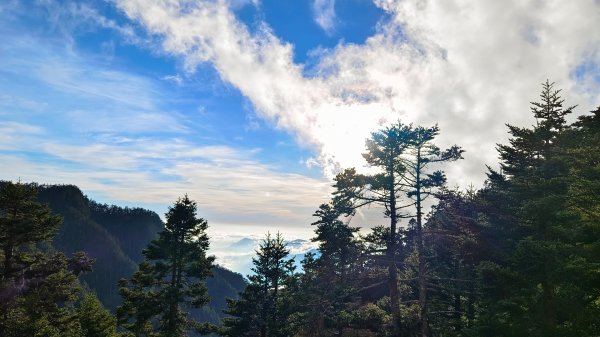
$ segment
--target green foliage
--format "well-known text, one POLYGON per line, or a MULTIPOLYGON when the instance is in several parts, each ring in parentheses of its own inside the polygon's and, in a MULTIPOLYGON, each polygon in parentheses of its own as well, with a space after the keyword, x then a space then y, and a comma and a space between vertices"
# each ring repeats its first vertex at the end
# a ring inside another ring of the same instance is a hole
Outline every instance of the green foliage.
POLYGON ((36 190, 34 186, 8 182, 0 185, 0 223, 2 229, 0 240, 3 250, 1 257, 3 272, 0 284, 0 336, 57 336, 78 337, 82 335, 81 326, 74 305, 79 296, 80 290, 78 275, 91 269, 91 261, 84 253, 77 253, 68 259, 61 253, 44 253, 35 247, 52 238, 61 219, 52 214, 49 209, 36 201, 36 190))
POLYGON ((361 255, 363 248, 357 235, 359 229, 349 226, 340 219, 346 212, 343 204, 336 203, 336 199, 333 204, 322 204, 314 215, 318 219, 312 225, 316 225, 315 236, 312 240, 319 243, 319 257, 308 253, 302 263, 304 272, 299 279, 299 287, 300 293, 294 294, 298 299, 297 310, 299 314, 297 318, 301 323, 302 328, 300 334, 308 336, 314 335, 325 336, 335 335, 341 329, 349 327, 349 321, 340 317, 339 312, 343 310, 351 310, 357 305, 355 300, 360 274, 362 269, 360 261, 364 260, 361 255))
POLYGON ((209 243, 206 231, 208 225, 204 219, 196 217, 197 205, 186 196, 175 203, 166 214, 167 222, 164 230, 160 232, 158 238, 152 241, 144 252, 146 260, 139 265, 139 269, 130 280, 121 280, 121 294, 124 300, 118 311, 119 322, 128 330, 139 336, 163 336, 167 337, 185 336, 188 331, 207 332, 208 327, 195 321, 188 316, 182 307, 200 308, 209 302, 208 293, 203 280, 210 275, 214 258, 205 256, 209 243))
MULTIPOLYGON (((114 310, 121 301, 118 291, 117 283, 119 279, 130 276, 136 270, 136 263, 125 251, 125 246, 120 244, 119 240, 107 230, 105 224, 95 221, 91 215, 95 214, 92 207, 93 202, 86 198, 77 187, 70 185, 39 186, 39 200, 48 204, 54 212, 61 215, 64 219, 56 236, 52 241, 52 245, 58 250, 68 254, 79 251, 84 251, 95 260, 93 271, 83 276, 82 280, 93 290, 107 307, 114 310)), ((113 220, 106 216, 106 221, 126 228, 130 224, 126 222, 121 222, 123 218, 116 216, 113 220)), ((144 244, 148 244, 155 235, 150 237, 134 233, 130 234, 144 244)), ((151 228, 157 225, 149 222, 147 226, 151 228)), ((157 222, 162 227, 162 221, 157 222)))
POLYGON ((385 259, 382 259, 387 267, 388 271, 387 282, 393 316, 394 330, 400 330, 400 298, 398 283, 397 253, 402 247, 399 243, 401 239, 397 227, 402 208, 401 201, 404 190, 403 175, 406 168, 402 160, 402 155, 409 144, 405 137, 411 127, 399 123, 373 133, 370 139, 366 141, 367 152, 362 155, 371 167, 375 168, 378 172, 371 175, 361 175, 356 173, 355 169, 347 169, 335 177, 335 186, 334 199, 338 203, 349 205, 354 209, 372 204, 376 204, 384 208, 384 216, 389 217, 390 221, 388 239, 385 246, 385 259))
MULTIPOLYGON (((137 269, 137 264, 143 261, 142 251, 157 235, 165 226, 162 221, 155 212, 139 208, 124 208, 112 205, 99 204, 85 196, 76 186, 68 185, 36 186, 38 193, 38 200, 48 204, 53 212, 62 216, 63 222, 51 243, 55 248, 68 254, 79 251, 85 251, 95 261, 93 270, 80 278, 98 297, 107 308, 114 310, 121 302, 118 283, 120 279, 130 277, 137 269)), ((218 324, 224 315, 222 312, 226 307, 225 297, 236 298, 238 293, 247 285, 242 276, 220 267, 214 267, 212 276, 205 279, 211 300, 208 306, 197 309, 189 308, 190 315, 198 321, 218 324)))
POLYGON ((229 308, 227 312, 231 317, 225 318, 220 332, 221 336, 247 336, 278 337, 293 336, 295 332, 295 326, 291 320, 294 306, 292 299, 293 294, 297 291, 297 285, 294 273, 294 259, 287 259, 289 251, 286 247, 282 236, 278 233, 274 238, 269 233, 261 243, 257 252, 257 257, 252 259, 254 266, 253 270, 254 274, 248 276, 250 282, 238 300, 228 300, 229 308))
POLYGON ((83 298, 77 311, 78 317, 82 331, 82 336, 87 337, 117 337, 117 323, 116 319, 109 311, 104 308, 96 296, 92 294, 86 294, 83 298))
POLYGON ((584 218, 577 210, 580 206, 595 204, 588 197, 578 198, 580 188, 589 184, 581 179, 580 172, 589 171, 588 166, 579 166, 588 160, 587 155, 599 149, 593 141, 592 131, 584 125, 593 124, 593 118, 586 117, 580 120, 581 129, 577 130, 566 124, 565 116, 571 112, 573 107, 563 108, 563 101, 551 83, 547 82, 543 85, 540 103, 532 103, 532 111, 537 122, 533 128, 508 127, 512 137, 509 145, 499 145, 503 175, 492 171, 486 197, 499 212, 513 216, 493 219, 490 223, 498 229, 499 247, 505 250, 502 257, 495 262, 482 265, 480 269, 485 292, 484 303, 486 309, 482 314, 479 327, 481 332, 497 330, 508 336, 570 336, 595 335, 598 331, 580 324, 583 313, 593 312, 595 308, 589 301, 597 296, 598 286, 593 284, 598 278, 590 276, 589 272, 597 267, 597 260, 586 254, 581 239, 585 237, 591 245, 598 242, 598 236, 588 236, 583 234, 586 229, 584 218))
POLYGON ((440 163, 461 159, 462 150, 455 146, 443 151, 432 144, 439 129, 408 126, 398 123, 375 133, 367 142, 366 160, 379 173, 361 176, 352 168, 337 175, 333 202, 319 207, 315 242, 319 242, 319 252, 305 257, 295 298, 304 300, 293 315, 301 336, 599 336, 598 320, 600 304, 600 108, 569 126, 565 119, 574 107, 563 108, 563 100, 550 82, 543 83, 540 103, 532 103, 532 112, 537 124, 530 128, 509 126, 511 137, 508 145, 498 145, 502 171, 489 170, 486 186, 480 191, 448 191, 444 189, 445 175, 438 169, 440 163), (339 220, 344 216, 353 215, 355 208, 375 203, 383 206, 391 225, 373 227, 370 233, 358 238, 349 223, 339 220), (423 210, 423 201, 429 197, 440 199, 427 216, 423 210), (406 230, 398 229, 401 218, 410 218, 406 230), (343 263, 345 253, 352 257, 347 264, 343 263))
POLYGON ((55 234, 61 222, 61 218, 51 214, 50 209, 46 206, 36 202, 36 197, 37 193, 35 187, 19 183, 15 184, 11 182, 6 182, 0 191, 0 247, 3 253, 2 276, 2 280, 6 282, 26 266, 18 261, 26 259, 27 254, 16 250, 21 246, 51 239, 55 234))

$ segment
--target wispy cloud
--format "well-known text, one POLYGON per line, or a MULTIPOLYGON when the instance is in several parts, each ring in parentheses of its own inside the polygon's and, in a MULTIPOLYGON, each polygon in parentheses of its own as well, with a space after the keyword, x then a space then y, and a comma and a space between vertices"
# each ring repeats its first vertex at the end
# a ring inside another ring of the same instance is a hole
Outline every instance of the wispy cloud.
POLYGON ((185 118, 170 109, 168 88, 158 81, 133 73, 109 67, 93 55, 80 55, 70 50, 49 45, 39 38, 29 36, 16 38, 6 37, 3 41, 4 54, 0 61, 0 74, 8 81, 0 87, 4 92, 0 97, 0 115, 11 116, 12 119, 23 119, 43 113, 44 123, 76 132, 112 133, 173 132, 186 132, 185 118))
MULTIPOLYGON (((280 167, 263 163, 258 158, 260 148, 237 148, 203 140, 199 135, 189 136, 201 128, 202 114, 192 111, 188 116, 171 105, 180 98, 165 81, 178 81, 180 77, 148 77, 111 65, 95 55, 82 53, 68 45, 56 45, 47 42, 41 36, 24 34, 15 37, 7 35, 3 40, 0 74, 5 81, 0 87, 0 161, 4 163, 0 179, 6 179, 78 185, 87 193, 111 203, 142 204, 162 213, 167 206, 186 192, 199 203, 201 215, 218 225, 263 225, 304 226, 311 221, 310 216, 315 207, 328 199, 330 184, 326 179, 309 177, 287 172, 280 167)), ((102 16, 92 7, 76 4, 61 5, 52 1, 46 3, 56 26, 69 17, 92 25, 118 30, 117 23, 102 16)), ((60 28, 67 36, 72 27, 81 27, 82 22, 60 28)))
POLYGON ((484 177, 485 165, 496 162, 495 143, 506 141, 505 122, 520 125, 532 123, 527 103, 536 98, 541 82, 549 78, 564 88, 568 101, 580 104, 582 113, 600 101, 600 86, 597 81, 587 81, 584 88, 572 72, 585 60, 600 63, 600 30, 593 29, 600 18, 600 6, 597 1, 561 2, 518 1, 498 2, 493 0, 472 2, 463 1, 429 2, 414 0, 374 0, 375 4, 385 11, 389 18, 379 24, 378 31, 361 45, 340 43, 336 48, 320 51, 312 77, 305 77, 303 66, 293 62, 293 46, 282 41, 264 24, 262 30, 254 34, 236 18, 225 2, 199 2, 192 6, 188 3, 132 0, 120 0, 116 3, 130 17, 162 40, 162 47, 166 52, 182 56, 190 70, 200 63, 211 62, 224 81, 231 83, 250 99, 261 117, 296 135, 298 142, 316 149, 318 162, 330 173, 341 167, 364 165, 361 155, 365 138, 382 124, 396 119, 428 125, 438 122, 442 130, 441 143, 448 145, 457 142, 467 150, 466 160, 450 171, 451 183, 480 183, 484 177))
MULTIPOLYGON (((331 186, 328 181, 280 171, 275 167, 263 164, 253 158, 255 151, 243 151, 224 146, 211 146, 201 147, 181 141, 142 139, 126 141, 126 147, 120 142, 111 143, 107 142, 82 145, 51 143, 32 150, 46 158, 42 163, 28 156, 0 152, 0 161, 10 163, 3 171, 3 178, 50 183, 63 183, 76 184, 86 191, 116 202, 168 205, 185 193, 198 202, 203 217, 222 224, 286 226, 305 226, 311 222, 310 216, 316 205, 328 200, 331 186)), ((40 142, 42 137, 23 136, 17 141, 40 142)), ((4 149, 3 138, 0 138, 0 149, 4 149)))
POLYGON ((335 0, 313 0, 311 7, 313 15, 314 20, 327 34, 331 34, 335 31, 336 23, 335 0))

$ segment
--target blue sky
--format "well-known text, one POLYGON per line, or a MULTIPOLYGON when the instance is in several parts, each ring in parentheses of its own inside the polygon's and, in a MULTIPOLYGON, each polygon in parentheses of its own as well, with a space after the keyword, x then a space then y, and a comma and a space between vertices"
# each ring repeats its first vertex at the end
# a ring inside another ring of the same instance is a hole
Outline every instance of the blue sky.
MULTIPOLYGON (((360 155, 369 132, 397 119, 427 125, 440 123, 442 145, 461 144, 466 150, 465 159, 448 169, 451 186, 482 185, 486 165, 496 165, 495 143, 507 141, 505 123, 531 125, 528 103, 536 99, 542 82, 548 79, 557 82, 569 104, 579 104, 579 115, 600 104, 600 32, 595 26, 600 20, 600 4, 593 0, 572 2, 528 1, 306 0, 172 0, 22 1, 6 0, 0 4, 0 179, 76 184, 88 195, 101 202, 148 207, 162 214, 177 197, 187 193, 199 203, 200 215, 208 219, 215 236, 257 234, 280 230, 291 238, 311 236, 311 214, 329 196, 332 174, 344 167, 365 168, 360 155)), ((356 220, 366 222, 367 215, 359 214, 356 220)))

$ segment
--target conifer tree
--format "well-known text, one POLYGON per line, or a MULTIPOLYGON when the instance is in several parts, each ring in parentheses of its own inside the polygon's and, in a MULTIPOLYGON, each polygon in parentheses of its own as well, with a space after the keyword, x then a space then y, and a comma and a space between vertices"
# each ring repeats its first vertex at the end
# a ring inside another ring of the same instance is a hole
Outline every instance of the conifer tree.
POLYGON ((10 278, 14 276, 14 273, 22 269, 24 265, 15 265, 16 261, 23 261, 22 255, 27 253, 16 250, 20 247, 27 244, 50 240, 55 234, 62 220, 57 215, 52 215, 48 207, 37 202, 36 198, 37 194, 35 187, 18 182, 18 183, 7 182, 0 191, 0 247, 3 253, 2 264, 2 278, 3 282, 8 282, 10 278))
POLYGON ((504 245, 506 260, 488 264, 481 268, 488 302, 488 316, 482 318, 484 333, 501 330, 505 336, 553 336, 571 333, 572 324, 569 320, 570 313, 564 311, 569 300, 569 292, 574 291, 573 285, 577 283, 575 276, 583 270, 571 263, 578 259, 572 234, 578 232, 574 226, 577 222, 572 213, 566 211, 569 188, 569 166, 562 135, 568 128, 565 118, 574 107, 563 107, 564 100, 560 96, 560 90, 555 90, 552 83, 546 81, 542 86, 541 101, 532 103, 531 110, 537 122, 532 128, 524 128, 508 125, 511 138, 508 145, 499 145, 502 173, 490 170, 488 198, 501 198, 502 203, 496 203, 501 213, 512 215, 512 220, 507 217, 493 224, 501 230, 500 235, 508 244, 504 245))
POLYGON ((94 294, 86 294, 83 298, 77 310, 79 323, 80 323, 82 331, 82 337, 116 337, 120 335, 117 332, 117 325, 116 318, 105 308, 94 294))
POLYGON ((164 230, 159 233, 159 237, 151 242, 144 251, 145 261, 139 265, 139 269, 130 280, 122 280, 120 291, 124 301, 118 310, 118 316, 122 325, 137 336, 183 337, 190 331, 205 333, 211 328, 205 324, 201 324, 189 318, 183 307, 200 308, 209 302, 207 290, 203 280, 210 275, 214 258, 205 255, 209 246, 209 239, 206 233, 207 221, 197 217, 197 204, 186 196, 176 201, 166 214, 167 221, 164 230))
POLYGON ((427 263, 425 255, 423 224, 423 202, 427 199, 434 196, 446 182, 446 178, 442 170, 431 170, 432 166, 438 167, 443 163, 462 159, 463 150, 455 145, 443 151, 432 142, 439 133, 438 125, 428 128, 419 126, 415 127, 410 126, 402 128, 402 138, 404 142, 405 149, 399 160, 404 169, 402 176, 402 188, 413 201, 410 206, 414 207, 415 244, 418 262, 419 305, 420 313, 421 337, 429 336, 428 310, 427 305, 427 288, 428 278, 427 263))
POLYGON ((356 264, 361 250, 356 235, 359 231, 359 227, 353 227, 339 219, 347 213, 344 212, 352 212, 346 207, 335 200, 330 204, 322 204, 319 208, 313 215, 319 219, 311 224, 316 226, 315 232, 316 236, 311 241, 319 243, 319 247, 320 255, 319 259, 326 268, 331 270, 337 278, 337 282, 344 284, 348 282, 348 278, 356 264))
POLYGON ((432 288, 431 295, 429 299, 431 335, 461 336, 475 324, 479 297, 477 293, 477 278, 476 269, 481 261, 489 258, 491 246, 486 243, 485 234, 489 228, 480 208, 480 197, 475 190, 470 189, 465 192, 444 190, 439 196, 439 202, 428 216, 424 229, 424 233, 428 234, 424 239, 426 254, 430 256, 429 261, 431 271, 428 275, 428 283, 432 288))
POLYGON ((0 281, 0 336, 14 337, 21 336, 51 336, 80 337, 81 329, 74 306, 80 292, 80 286, 77 278, 82 273, 91 270, 92 261, 83 253, 77 253, 71 258, 67 258, 61 253, 49 253, 41 251, 37 246, 52 238, 61 220, 58 216, 53 215, 47 207, 37 202, 35 186, 8 182, 0 185, 0 245, 2 249, 0 260, 2 264, 2 277, 0 281))
POLYGON ((398 222, 401 217, 415 217, 416 247, 418 262, 420 319, 422 336, 428 336, 426 289, 427 278, 426 263, 423 252, 423 201, 444 185, 446 179, 442 171, 431 171, 430 166, 460 159, 463 152, 457 145, 443 151, 432 142, 440 131, 437 126, 429 128, 415 127, 398 123, 374 133, 366 142, 367 150, 363 155, 369 165, 379 169, 379 173, 372 175, 359 175, 352 169, 347 170, 336 177, 337 198, 352 200, 355 208, 374 203, 382 205, 385 209, 384 215, 390 218, 389 234, 387 236, 386 258, 388 262, 388 284, 393 316, 395 336, 400 334, 400 297, 398 287, 398 250, 403 248, 398 235, 398 222), (415 209, 411 214, 410 209, 415 209))
POLYGON ((290 325, 289 319, 292 312, 292 308, 289 297, 294 290, 295 277, 294 272, 294 259, 287 259, 289 252, 281 235, 278 233, 274 238, 268 233, 257 251, 257 257, 252 259, 254 266, 252 270, 254 274, 247 276, 250 282, 238 300, 228 300, 228 309, 226 313, 232 316, 225 318, 220 332, 221 336, 230 336, 285 337, 294 335, 294 326, 290 325))
POLYGON ((321 205, 317 211, 312 215, 318 218, 312 225, 316 226, 315 232, 316 236, 311 240, 318 243, 319 255, 308 253, 302 263, 304 273, 300 276, 301 302, 299 309, 303 317, 303 335, 310 336, 325 336, 334 335, 344 328, 343 324, 337 319, 339 312, 349 308, 357 294, 357 284, 362 264, 362 246, 357 235, 359 228, 350 226, 339 218, 353 211, 335 199, 330 203, 321 205))
POLYGON ((401 216, 403 188, 402 175, 405 169, 400 160, 407 144, 403 136, 407 127, 400 123, 390 126, 372 134, 371 138, 366 140, 367 152, 362 155, 370 166, 378 169, 378 173, 371 175, 358 174, 355 169, 347 169, 335 177, 336 198, 352 205, 352 207, 357 208, 376 203, 384 208, 384 215, 390 219, 388 239, 386 243, 386 254, 385 259, 388 270, 388 287, 393 317, 393 327, 395 334, 399 334, 401 317, 400 308, 400 295, 398 287, 398 266, 397 255, 399 247, 399 238, 398 223, 401 216))

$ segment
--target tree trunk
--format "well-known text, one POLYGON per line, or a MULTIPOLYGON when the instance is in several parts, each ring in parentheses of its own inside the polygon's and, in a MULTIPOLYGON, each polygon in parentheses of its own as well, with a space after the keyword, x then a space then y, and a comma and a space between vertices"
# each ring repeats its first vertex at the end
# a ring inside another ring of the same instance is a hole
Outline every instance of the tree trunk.
POLYGON ((416 175, 416 205, 417 217, 416 221, 417 229, 417 244, 418 266, 419 298, 421 334, 422 337, 427 337, 428 335, 427 293, 427 288, 426 265, 424 254, 422 222, 421 187, 421 180, 420 176, 421 172, 421 156, 420 149, 417 150, 416 175))
POLYGON ((393 168, 391 172, 390 201, 390 236, 387 247, 386 255, 388 262, 388 284, 392 310, 393 324, 393 336, 399 336, 400 326, 400 319, 401 315, 400 310, 400 296, 398 288, 398 272, 396 262, 396 239, 397 225, 396 202, 393 168))
POLYGON ((173 289, 177 289, 177 292, 173 293, 174 298, 170 298, 169 312, 168 333, 174 336, 177 329, 177 317, 179 294, 179 285, 181 284, 182 264, 182 249, 183 239, 184 233, 182 233, 177 235, 174 244, 174 254, 172 262, 171 279, 171 286, 173 289))

